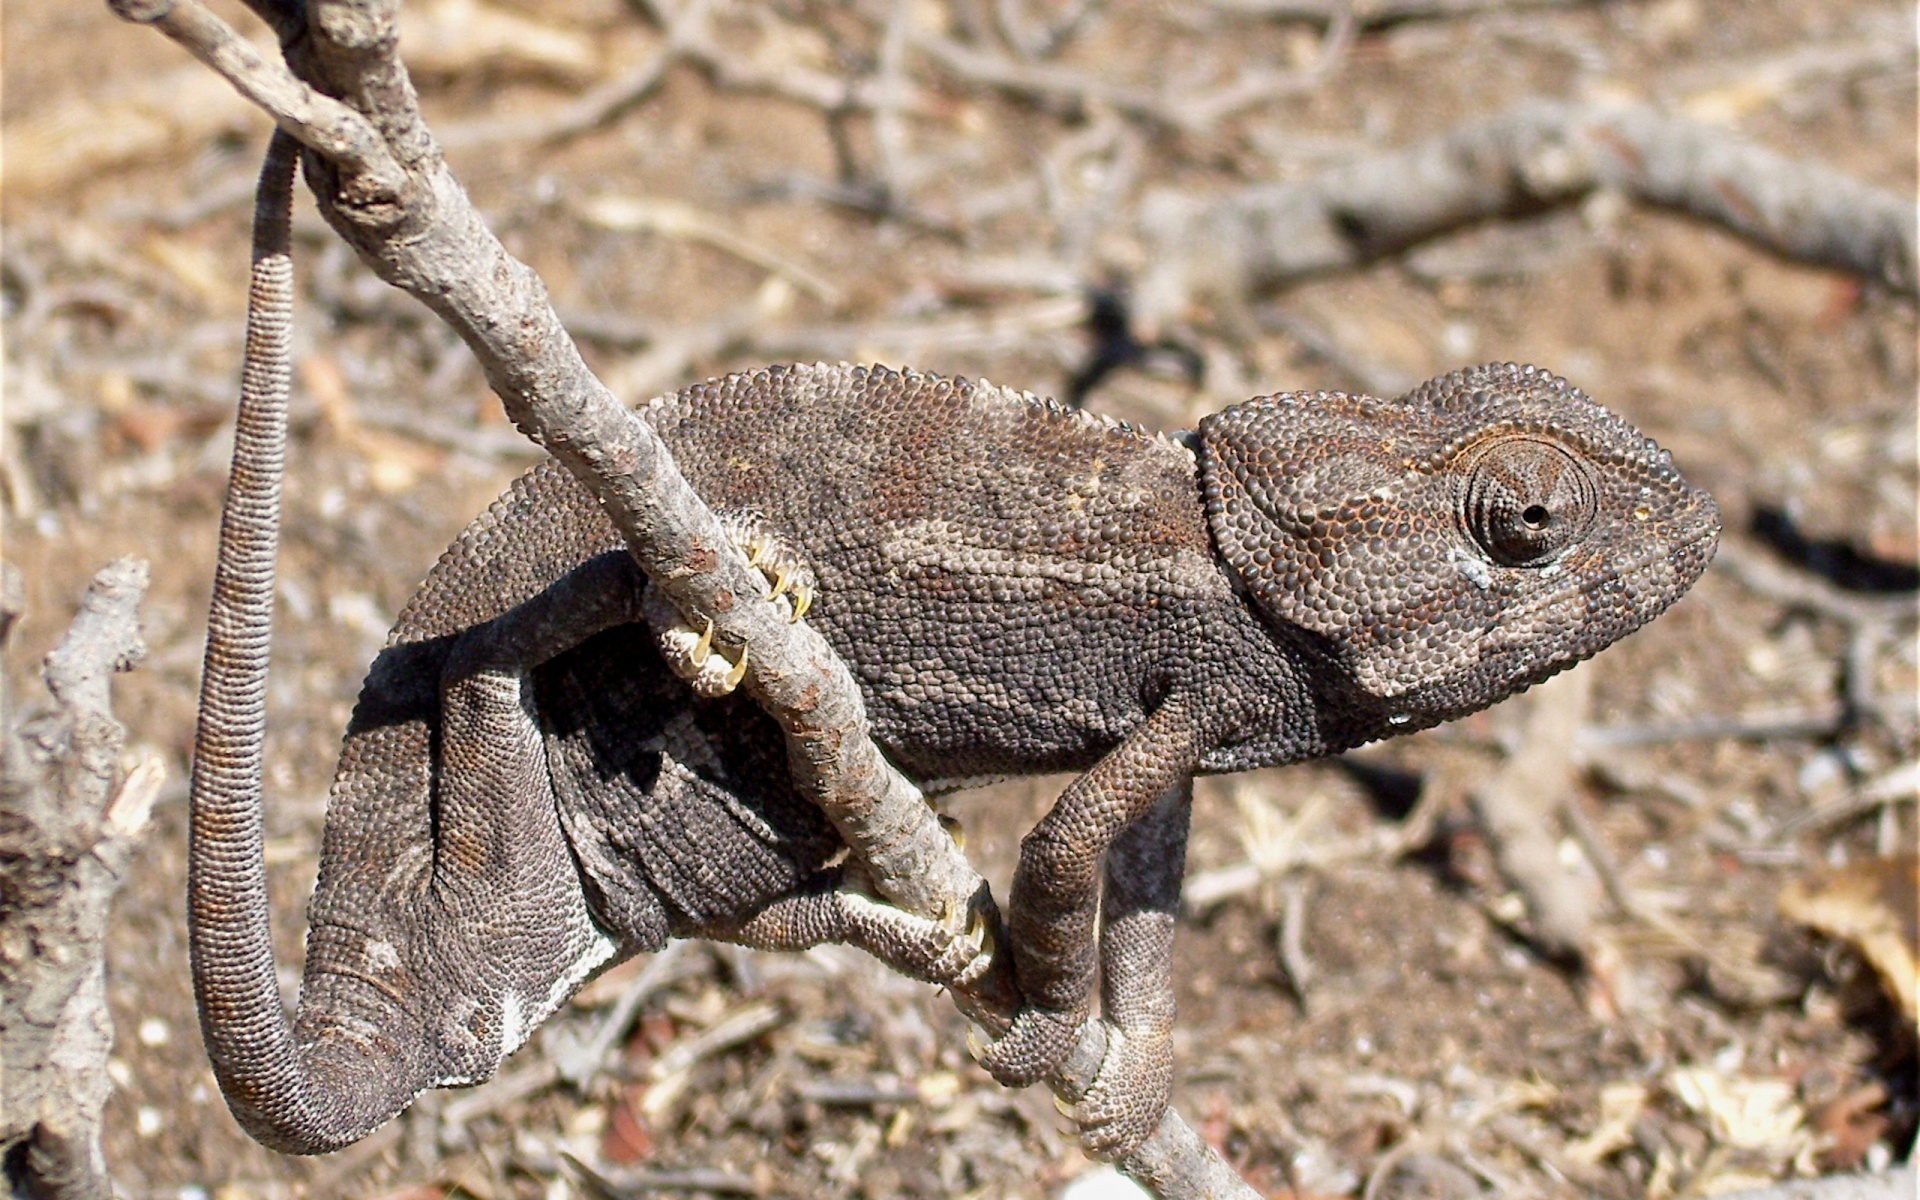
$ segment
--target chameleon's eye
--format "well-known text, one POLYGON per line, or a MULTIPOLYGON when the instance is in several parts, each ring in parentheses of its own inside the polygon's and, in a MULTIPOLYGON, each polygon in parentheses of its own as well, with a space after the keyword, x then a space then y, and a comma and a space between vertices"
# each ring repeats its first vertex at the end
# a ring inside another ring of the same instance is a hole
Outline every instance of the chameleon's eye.
POLYGON ((1465 494, 1465 520, 1472 537, 1496 564, 1513 567, 1544 566, 1587 531, 1595 512, 1595 494, 1587 468, 1561 447, 1533 438, 1511 436, 1478 449, 1471 459, 1465 494))

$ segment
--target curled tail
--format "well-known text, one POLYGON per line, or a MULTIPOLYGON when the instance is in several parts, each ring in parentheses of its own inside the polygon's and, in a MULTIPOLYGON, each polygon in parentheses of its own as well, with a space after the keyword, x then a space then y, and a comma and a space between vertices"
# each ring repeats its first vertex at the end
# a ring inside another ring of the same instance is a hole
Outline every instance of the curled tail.
POLYGON ((298 145, 288 133, 276 130, 269 147, 256 194, 246 347, 230 483, 223 511, 192 770, 189 863, 189 930, 196 999, 206 1048, 231 1110, 252 1136, 275 1149, 308 1153, 332 1150, 356 1140, 400 1110, 419 1088, 408 1086, 404 1073, 348 1046, 299 1047, 280 997, 273 958, 264 851, 262 769, 266 688, 291 374, 292 271, 289 215, 298 145))

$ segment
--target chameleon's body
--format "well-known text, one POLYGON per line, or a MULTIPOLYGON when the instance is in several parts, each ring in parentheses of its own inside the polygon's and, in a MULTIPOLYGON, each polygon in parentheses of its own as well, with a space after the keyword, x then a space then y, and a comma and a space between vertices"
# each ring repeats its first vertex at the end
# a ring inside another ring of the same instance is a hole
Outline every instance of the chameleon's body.
MULTIPOLYGON (((1085 771, 1025 842, 1009 918, 1024 1011, 984 1060, 1005 1080, 1027 1081, 1052 1068, 1087 1008, 1103 853, 1109 849, 1098 953, 1119 1050, 1090 1097, 1086 1125, 1100 1150, 1122 1151, 1152 1127, 1170 1085, 1168 950, 1191 776, 1301 760, 1480 709, 1595 652, 1677 600, 1711 556, 1718 513, 1642 436, 1558 380, 1529 368, 1493 367, 1448 377, 1394 402, 1336 395, 1275 397, 1234 407, 1178 440, 1158 437, 986 384, 848 367, 790 367, 701 384, 645 411, 709 506, 811 588, 808 613, 859 680, 877 743, 923 784, 1000 774, 1085 771)), ((428 1085, 482 1078, 598 966, 676 935, 728 935, 784 944, 812 934, 839 841, 790 781, 780 731, 742 694, 702 699, 670 668, 644 615, 646 584, 586 489, 550 462, 521 479, 450 548, 404 611, 360 698, 331 802, 296 1033, 306 1084, 297 1104, 256 1083, 227 1089, 250 1129, 291 1149, 323 1149, 361 1135, 428 1085)))

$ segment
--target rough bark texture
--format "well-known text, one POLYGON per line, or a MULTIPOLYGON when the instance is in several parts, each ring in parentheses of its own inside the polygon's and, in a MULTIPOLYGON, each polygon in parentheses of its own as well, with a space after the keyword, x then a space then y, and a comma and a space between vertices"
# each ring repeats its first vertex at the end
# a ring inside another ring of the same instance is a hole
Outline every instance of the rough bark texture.
MULTIPOLYGON (((105 1069, 113 1031, 105 1000, 103 945, 111 903, 160 783, 157 771, 143 767, 119 784, 119 759, 127 731, 112 715, 110 677, 137 664, 145 655, 135 613, 147 585, 147 564, 127 557, 99 571, 62 643, 46 658, 44 677, 55 704, 6 730, 0 780, 0 1160, 13 1195, 83 1200, 112 1194, 99 1142, 100 1112, 112 1089, 105 1069)), ((0 642, 18 613, 16 578, 8 567, 6 597, 0 608, 0 642)))

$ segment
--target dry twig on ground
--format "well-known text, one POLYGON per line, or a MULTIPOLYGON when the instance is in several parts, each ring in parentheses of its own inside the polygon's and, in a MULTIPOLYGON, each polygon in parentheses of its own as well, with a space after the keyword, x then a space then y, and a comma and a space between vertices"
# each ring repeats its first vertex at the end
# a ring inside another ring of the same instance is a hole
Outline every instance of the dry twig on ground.
POLYGON ((1723 1193, 1724 1200, 1905 1200, 1915 1194, 1916 1174, 1911 1164, 1896 1169, 1872 1173, 1837 1175, 1808 1179, 1795 1179, 1766 1187, 1723 1193))
POLYGON ((1472 804, 1495 852, 1502 873, 1524 893, 1533 923, 1533 935, 1544 950, 1558 957, 1576 957, 1584 953, 1594 906, 1581 877, 1567 872, 1560 865, 1553 822, 1575 780, 1576 766, 1573 756, 1577 733, 1588 709, 1591 672, 1576 668, 1534 688, 1520 746, 1497 772, 1472 790, 1472 804))
POLYGON ((1795 160, 1741 140, 1718 128, 1642 106, 1618 107, 1535 101, 1405 149, 1359 159, 1302 182, 1256 186, 1203 202, 1171 190, 1151 194, 1143 201, 1142 220, 1155 263, 1139 291, 1139 311, 1150 320, 1168 320, 1199 292, 1233 296, 1307 275, 1355 266, 1447 230, 1608 190, 1713 221, 1780 254, 1861 274, 1903 293, 1916 294, 1915 233, 1910 200, 1872 188, 1815 163, 1795 160))

